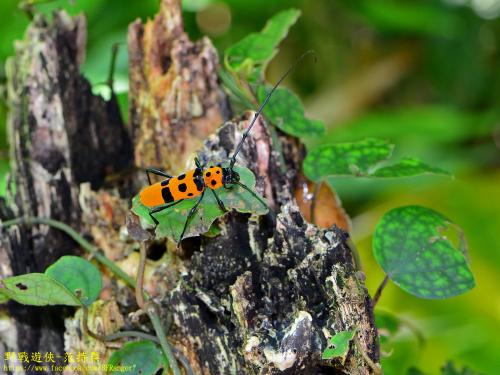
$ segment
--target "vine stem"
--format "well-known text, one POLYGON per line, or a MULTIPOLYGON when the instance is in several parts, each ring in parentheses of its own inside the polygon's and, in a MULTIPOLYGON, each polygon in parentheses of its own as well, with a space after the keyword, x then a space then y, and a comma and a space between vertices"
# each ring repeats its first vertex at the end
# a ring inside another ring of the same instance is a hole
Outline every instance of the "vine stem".
MULTIPOLYGON (((156 333, 157 338, 146 333, 135 331, 122 331, 108 336, 104 336, 91 331, 88 326, 88 308, 82 305, 83 313, 82 326, 84 333, 102 342, 112 341, 127 336, 137 337, 159 342, 172 370, 174 375, 181 375, 175 356, 168 342, 159 317, 155 303, 152 301, 145 302, 144 298, 149 296, 143 292, 143 281, 146 257, 146 249, 144 244, 141 245, 141 258, 137 278, 137 282, 103 254, 102 251, 85 239, 69 225, 53 219, 30 217, 22 217, 2 222, 0 226, 6 228, 11 226, 23 224, 28 225, 34 225, 38 224, 45 225, 61 230, 69 236, 93 257, 117 276, 124 280, 128 285, 134 288, 138 305, 142 310, 146 311, 152 323, 156 333)), ((189 363, 183 361, 183 365, 185 365, 189 373, 189 363)))
POLYGON ((373 362, 372 360, 365 351, 358 339, 355 335, 354 340, 355 344, 358 350, 361 354, 363 358, 368 365, 372 370, 374 375, 382 375, 382 371, 379 365, 373 362))
POLYGON ((389 276, 387 275, 386 274, 383 280, 377 289, 374 295, 373 300, 373 306, 375 306, 380 298, 383 291, 389 279, 389 276))
POLYGON ((160 341, 160 344, 164 353, 168 360, 174 375, 181 375, 176 359, 169 343, 167 339, 163 328, 160 319, 155 303, 149 300, 145 305, 145 309, 152 323, 155 330, 157 336, 160 341))
POLYGON ((127 274, 117 265, 103 254, 101 250, 96 247, 86 240, 70 226, 57 220, 45 218, 27 217, 22 217, 5 221, 1 225, 4 227, 8 227, 21 224, 32 225, 41 224, 56 228, 64 232, 76 242, 94 258, 100 263, 109 269, 113 274, 122 279, 127 284, 133 288, 137 287, 134 279, 127 274))
POLYGON ((137 277, 135 292, 136 301, 139 307, 143 310, 145 309, 144 292, 143 294, 144 277, 146 258, 146 246, 143 242, 140 247, 140 261, 138 270, 137 277))
POLYGON ((154 342, 159 343, 158 337, 144 332, 138 331, 121 331, 108 335, 101 335, 90 330, 88 323, 88 306, 82 306, 83 315, 82 320, 82 329, 85 334, 97 340, 102 342, 106 342, 115 341, 121 338, 134 337, 149 340, 154 342))

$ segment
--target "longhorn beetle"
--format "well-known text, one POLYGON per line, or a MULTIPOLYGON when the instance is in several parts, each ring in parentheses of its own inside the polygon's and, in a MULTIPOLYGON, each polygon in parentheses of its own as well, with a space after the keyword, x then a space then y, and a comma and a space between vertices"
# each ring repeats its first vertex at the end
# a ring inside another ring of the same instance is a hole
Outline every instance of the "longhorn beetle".
POLYGON ((179 242, 182 240, 188 225, 202 201, 207 188, 214 195, 219 207, 224 212, 228 212, 218 195, 216 190, 220 188, 230 189, 235 185, 239 186, 249 192, 265 206, 267 207, 266 203, 248 187, 240 182, 240 175, 233 169, 236 162, 236 158, 258 117, 268 102, 274 92, 281 83, 302 59, 314 51, 307 51, 295 61, 276 83, 268 94, 256 113, 237 146, 230 160, 229 167, 225 168, 220 164, 205 169, 197 158, 195 158, 196 168, 178 176, 174 177, 159 169, 155 168, 147 168, 146 170, 149 186, 143 189, 139 194, 140 203, 149 208, 149 215, 157 226, 159 224, 158 220, 152 215, 174 206, 186 199, 191 199, 195 197, 199 197, 195 204, 191 209, 187 217, 180 237, 179 242), (152 185, 150 177, 150 173, 160 176, 165 178, 165 179, 152 185))

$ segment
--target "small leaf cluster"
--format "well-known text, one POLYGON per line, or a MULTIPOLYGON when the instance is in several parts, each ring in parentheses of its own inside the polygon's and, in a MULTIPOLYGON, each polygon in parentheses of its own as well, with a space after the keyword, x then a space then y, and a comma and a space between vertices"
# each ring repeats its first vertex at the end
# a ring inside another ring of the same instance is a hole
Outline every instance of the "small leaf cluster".
MULTIPOLYGON (((31 273, 9 277, 0 280, 0 304, 12 300, 22 304, 36 306, 61 305, 87 308, 98 299, 102 286, 102 275, 96 266, 85 259, 75 256, 63 256, 46 269, 44 273, 31 273)), ((145 375, 152 375, 157 373, 160 368, 169 368, 168 362, 158 345, 150 341, 127 342, 121 349, 114 352, 110 358, 108 364, 114 365, 131 366, 134 370, 130 373, 139 373, 145 375)), ((121 370, 115 373, 123 373, 121 370)))
POLYGON ((90 262, 82 258, 74 256, 63 256, 43 273, 31 273, 17 276, 9 277, 0 280, 0 302, 6 302, 9 300, 13 300, 23 304, 38 306, 55 305, 80 306, 90 306, 98 297, 102 287, 101 275, 98 269, 90 262))

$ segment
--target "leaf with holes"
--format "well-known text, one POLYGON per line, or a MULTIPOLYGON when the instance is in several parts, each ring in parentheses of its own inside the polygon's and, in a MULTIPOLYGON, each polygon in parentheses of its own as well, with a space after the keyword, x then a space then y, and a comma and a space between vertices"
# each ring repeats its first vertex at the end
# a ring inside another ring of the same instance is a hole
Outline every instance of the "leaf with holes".
MULTIPOLYGON (((266 201, 255 190, 255 176, 249 169, 242 167, 234 167, 234 169, 240 176, 240 182, 246 185, 252 191, 250 192, 239 186, 235 185, 228 189, 220 188, 215 191, 224 204, 227 210, 233 209, 239 212, 263 215, 267 213, 268 209, 266 201)), ((191 199, 187 199, 172 207, 156 213, 155 216, 159 223, 156 228, 155 233, 157 238, 168 237, 178 242, 190 211, 194 206, 200 197, 200 196, 191 199)), ((219 207, 211 189, 206 188, 203 199, 196 212, 188 224, 184 238, 196 236, 208 232, 213 222, 218 218, 225 214, 219 207)), ((149 209, 141 203, 138 195, 133 198, 132 205, 132 211, 141 218, 141 223, 143 227, 153 227, 154 223, 149 214, 149 209)))
POLYGON ((385 166, 375 170, 374 172, 370 174, 370 177, 383 177, 387 178, 402 177, 406 177, 427 174, 446 175, 450 176, 450 173, 442 169, 435 167, 430 166, 420 160, 416 158, 405 158, 398 162, 389 166, 385 166))
POLYGON ((250 34, 235 44, 229 47, 225 52, 225 64, 228 69, 232 71, 243 73, 246 77, 250 77, 249 81, 254 81, 260 77, 267 64, 274 56, 277 52, 277 46, 286 36, 290 27, 295 23, 300 15, 300 11, 296 9, 288 9, 277 14, 270 19, 260 33, 254 33, 250 34))
MULTIPOLYGON (((268 119, 277 127, 285 133, 298 137, 311 137, 323 135, 325 129, 323 123, 319 121, 307 119, 304 114, 304 108, 299 98, 286 88, 277 88, 273 95, 273 100, 269 102, 263 112, 268 119)), ((257 94, 260 102, 264 102, 268 93, 264 87, 259 87, 257 94)))
POLYGON ((307 177, 314 181, 318 181, 327 176, 333 175, 342 176, 368 176, 371 169, 379 163, 386 160, 391 156, 394 146, 383 140, 372 138, 357 142, 348 142, 318 147, 308 152, 303 164, 304 171, 307 177))
POLYGON ((64 286, 80 300, 83 305, 88 306, 92 304, 99 296, 102 286, 102 279, 99 270, 90 262, 80 257, 74 256, 63 256, 56 262, 46 269, 45 274, 51 277, 64 286))
POLYGON ((392 281, 404 290, 420 298, 435 299, 449 298, 466 292, 475 286, 475 282, 467 261, 467 247, 461 229, 444 216, 433 210, 419 206, 407 206, 394 209, 385 214, 377 226, 373 238, 373 250, 376 260, 392 281))
POLYGON ((328 346, 323 353, 322 359, 326 360, 331 359, 338 357, 343 357, 347 353, 349 346, 350 342, 354 337, 356 330, 343 331, 339 332, 331 338, 328 346))
POLYGON ((18 276, 10 277, 0 280, 0 293, 9 298, 22 304, 39 306, 52 305, 57 305, 80 306, 81 304, 77 297, 70 292, 67 288, 48 275, 41 273, 32 273, 18 276))
POLYGON ((121 349, 113 353, 108 361, 108 365, 112 366, 118 369, 109 373, 113 374, 130 374, 155 375, 161 367, 168 368, 168 362, 161 350, 156 344, 150 341, 137 341, 135 342, 129 342, 123 345, 121 349))

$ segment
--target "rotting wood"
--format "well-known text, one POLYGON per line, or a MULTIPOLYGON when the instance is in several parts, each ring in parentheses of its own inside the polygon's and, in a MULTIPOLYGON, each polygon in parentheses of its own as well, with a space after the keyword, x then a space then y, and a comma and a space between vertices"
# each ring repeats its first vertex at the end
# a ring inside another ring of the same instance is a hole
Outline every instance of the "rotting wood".
MULTIPOLYGON (((78 73, 85 56, 86 22, 84 16, 70 17, 64 12, 56 12, 50 22, 38 15, 30 25, 23 41, 16 43, 16 55, 7 63, 9 114, 8 127, 12 166, 11 180, 14 187, 10 192, 10 196, 0 212, 16 217, 26 215, 57 219, 65 222, 81 231, 81 210, 78 200, 80 183, 88 182, 96 189, 103 185, 105 176, 127 167, 132 160, 131 143, 123 124, 117 103, 114 98, 108 102, 92 94, 90 84, 78 73)), ((19 226, 1 232, 0 253, 8 258, 8 266, 15 275, 32 272, 41 272, 62 255, 78 253, 78 249, 70 239, 60 232, 44 226, 23 227, 19 226)), ((63 338, 65 309, 53 306, 44 310, 14 303, 8 303, 10 319, 15 319, 16 337, 10 337, 5 348, 14 351, 64 353, 63 338), (16 342, 15 348, 9 346, 16 342)))

